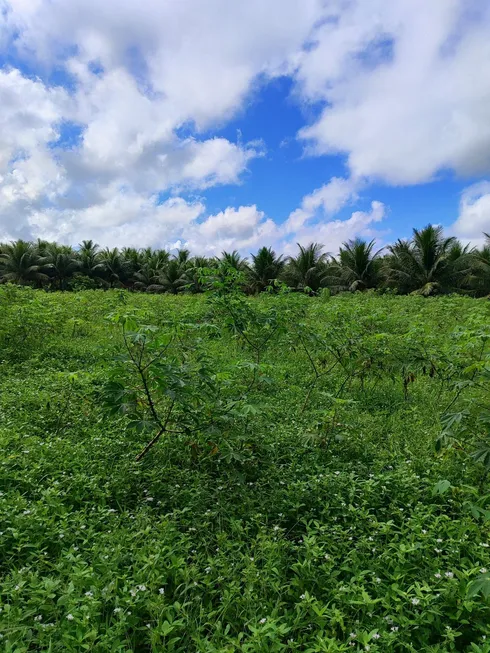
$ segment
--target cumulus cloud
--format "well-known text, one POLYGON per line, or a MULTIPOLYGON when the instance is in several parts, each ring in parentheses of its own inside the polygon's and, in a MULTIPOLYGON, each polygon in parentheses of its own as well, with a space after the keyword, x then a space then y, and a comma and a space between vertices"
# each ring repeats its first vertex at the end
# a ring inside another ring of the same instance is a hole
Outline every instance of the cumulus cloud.
MULTIPOLYGON (((236 248, 244 251, 261 243, 291 248, 296 241, 322 240, 332 252, 344 239, 371 232, 388 211, 378 202, 344 220, 334 219, 337 212, 354 203, 373 180, 400 185, 427 182, 446 169, 468 176, 490 174, 490 74, 490 4, 473 0, 348 0, 207 0, 104 0, 3 0, 0 16, 0 48, 19 68, 0 68, 0 237, 45 237, 71 242, 90 236, 102 243, 165 245, 179 240, 206 254, 236 248), (303 198, 301 205, 288 216, 266 216, 253 204, 227 208, 208 216, 203 195, 211 186, 240 183, 253 160, 265 154, 268 142, 243 143, 212 134, 242 110, 257 87, 282 74, 292 78, 294 96, 302 103, 320 107, 318 118, 298 133, 310 155, 345 155, 348 171, 346 178, 335 177, 303 198)), ((464 238, 477 238, 475 224, 486 228, 488 191, 470 191, 462 197, 460 215, 454 230, 464 238)))
POLYGON ((315 154, 345 153, 352 175, 382 179, 391 184, 413 184, 431 180, 440 170, 451 169, 462 175, 482 174, 490 170, 490 124, 488 120, 488 107, 490 103, 490 4, 462 0, 403 0, 387 3, 382 0, 354 0, 348 3, 331 2, 332 19, 319 26, 312 40, 313 45, 303 58, 297 75, 305 97, 327 103, 319 119, 299 133, 315 154))
POLYGON ((464 190, 461 197, 459 215, 457 221, 451 226, 451 232, 463 241, 478 246, 483 244, 485 239, 483 233, 490 233, 490 181, 485 181, 470 186, 464 190))

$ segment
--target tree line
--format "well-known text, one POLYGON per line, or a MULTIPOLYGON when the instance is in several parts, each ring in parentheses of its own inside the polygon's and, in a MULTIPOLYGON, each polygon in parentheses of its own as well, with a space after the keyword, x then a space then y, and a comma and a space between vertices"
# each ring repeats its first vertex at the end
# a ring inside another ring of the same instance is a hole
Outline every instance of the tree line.
POLYGON ((188 250, 182 249, 171 255, 167 250, 126 248, 102 249, 91 240, 85 240, 77 248, 44 241, 30 242, 19 240, 0 245, 0 283, 13 283, 60 291, 99 288, 122 288, 151 293, 203 292, 206 288, 206 278, 202 270, 214 270, 217 275, 231 269, 236 270, 244 292, 252 294, 283 284, 294 290, 315 294, 325 287, 335 293, 344 291, 391 290, 402 294, 415 293, 427 296, 442 293, 460 292, 479 297, 490 295, 490 235, 485 234, 486 242, 480 249, 462 245, 456 238, 445 236, 441 227, 429 225, 422 229, 414 229, 412 237, 376 251, 374 241, 368 242, 358 238, 344 243, 336 256, 327 253, 321 244, 298 245, 297 255, 286 257, 275 253, 271 248, 263 247, 248 260, 235 251, 222 253, 221 257, 209 258, 191 255, 188 250))

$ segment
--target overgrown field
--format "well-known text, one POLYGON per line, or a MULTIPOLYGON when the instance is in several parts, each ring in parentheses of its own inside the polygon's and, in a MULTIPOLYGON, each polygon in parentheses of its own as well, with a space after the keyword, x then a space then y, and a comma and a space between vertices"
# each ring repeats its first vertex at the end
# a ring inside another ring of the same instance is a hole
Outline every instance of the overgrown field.
POLYGON ((490 498, 487 471, 490 466, 490 302, 458 297, 423 298, 368 294, 313 297, 291 294, 245 298, 221 288, 210 296, 148 296, 113 290, 63 294, 0 286, 0 630, 2 651, 215 652, 490 651, 490 522, 490 498), (160 432, 159 440, 145 452, 145 447, 160 432))

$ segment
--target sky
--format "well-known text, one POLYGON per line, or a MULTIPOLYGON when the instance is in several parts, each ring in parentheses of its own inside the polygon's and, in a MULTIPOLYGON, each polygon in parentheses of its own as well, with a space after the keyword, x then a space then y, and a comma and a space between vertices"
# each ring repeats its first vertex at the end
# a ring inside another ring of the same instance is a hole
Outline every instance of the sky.
POLYGON ((447 234, 477 246, 483 243, 483 231, 490 232, 490 2, 481 0, 184 0, 0 0, 0 241, 41 238, 77 246, 83 239, 93 239, 102 246, 188 248, 195 254, 213 255, 236 249, 246 255, 264 245, 290 255, 299 243, 320 242, 334 254, 344 241, 359 237, 384 245, 430 223, 443 225, 447 234))

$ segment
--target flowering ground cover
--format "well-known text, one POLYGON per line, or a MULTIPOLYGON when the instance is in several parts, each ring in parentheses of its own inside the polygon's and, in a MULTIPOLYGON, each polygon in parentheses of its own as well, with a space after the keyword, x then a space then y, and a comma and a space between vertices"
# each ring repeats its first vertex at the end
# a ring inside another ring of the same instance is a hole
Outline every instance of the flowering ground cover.
POLYGON ((13 652, 230 652, 453 651, 490 652, 490 635, 490 309, 488 301, 454 296, 431 298, 369 294, 310 297, 292 293, 246 298, 223 286, 207 296, 150 296, 114 290, 56 293, 0 286, 0 633, 2 650, 13 652))

